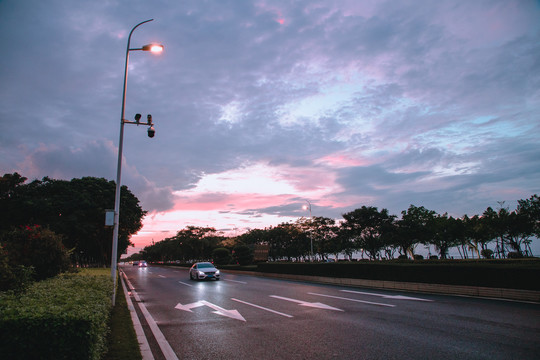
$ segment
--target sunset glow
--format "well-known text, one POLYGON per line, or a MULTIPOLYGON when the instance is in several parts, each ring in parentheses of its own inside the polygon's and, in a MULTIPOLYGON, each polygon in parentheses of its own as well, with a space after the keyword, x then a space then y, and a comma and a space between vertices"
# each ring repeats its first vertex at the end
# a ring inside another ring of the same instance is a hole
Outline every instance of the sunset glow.
POLYGON ((132 238, 136 251, 153 242, 172 236, 187 226, 211 226, 227 234, 239 234, 250 229, 268 227, 310 216, 303 207, 309 200, 313 214, 340 220, 342 214, 363 206, 374 206, 398 215, 412 204, 455 216, 480 214, 488 207, 507 206, 514 209, 518 201, 540 193, 540 111, 538 60, 540 56, 540 8, 535 1, 491 1, 485 2, 409 0, 387 1, 303 1, 173 2, 156 4, 137 0, 106 2, 97 6, 91 1, 49 3, 32 0, 0 2, 0 35, 15 48, 3 54, 0 69, 0 117, 4 124, 0 142, 0 167, 3 173, 18 172, 30 180, 43 178, 68 179, 90 176, 116 179, 126 40, 132 27, 150 16, 155 19, 133 33, 130 48, 163 52, 157 57, 138 51, 130 52, 125 117, 132 120, 135 114, 152 115, 156 137, 148 138, 145 126, 131 126, 124 132, 122 182, 133 192, 147 213, 142 230, 132 238), (145 48, 160 43, 167 47, 145 48))

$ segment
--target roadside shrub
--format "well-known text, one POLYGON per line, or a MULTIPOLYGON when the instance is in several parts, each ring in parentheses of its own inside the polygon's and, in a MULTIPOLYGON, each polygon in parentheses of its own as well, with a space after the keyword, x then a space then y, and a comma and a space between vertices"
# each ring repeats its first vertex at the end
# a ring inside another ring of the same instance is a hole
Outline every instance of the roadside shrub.
POLYGON ((229 264, 232 258, 229 250, 225 248, 217 248, 213 250, 212 255, 213 260, 215 264, 220 265, 225 265, 229 264))
POLYGON ((13 269, 20 265, 27 267, 34 267, 34 280, 41 280, 55 276, 69 268, 69 254, 62 243, 62 237, 47 228, 43 228, 38 225, 22 227, 3 234, 0 240, 7 255, 7 264, 13 269))
POLYGON ((83 359, 98 360, 106 350, 108 330, 108 321, 111 309, 112 281, 109 276, 97 276, 84 274, 67 274, 33 284, 21 297, 9 292, 0 294, 0 353, 4 359, 83 359))
POLYGON ((328 263, 289 263, 280 262, 259 263, 256 270, 265 273, 273 273, 359 279, 442 284, 532 290, 540 291, 540 282, 538 282, 538 276, 540 269, 540 259, 530 259, 476 260, 467 261, 463 260, 409 261, 400 261, 400 260, 380 262, 367 261, 328 263))
POLYGON ((33 282, 32 278, 34 273, 33 267, 28 267, 21 265, 16 266, 12 267, 9 266, 2 270, 0 274, 0 291, 5 291, 9 290, 13 291, 18 294, 24 292, 33 282))
POLYGON ((510 252, 507 254, 507 258, 512 259, 516 259, 523 258, 523 255, 517 252, 510 252))
POLYGON ((414 260, 422 260, 424 259, 423 255, 417 254, 414 255, 414 260))
POLYGON ((492 259, 494 254, 493 250, 489 249, 482 249, 481 252, 481 256, 485 258, 486 259, 492 259))
POLYGON ((23 292, 29 285, 32 281, 32 277, 34 272, 33 267, 29 267, 22 265, 18 265, 14 266, 10 265, 7 252, 0 243, 0 291, 13 290, 17 292, 23 292))

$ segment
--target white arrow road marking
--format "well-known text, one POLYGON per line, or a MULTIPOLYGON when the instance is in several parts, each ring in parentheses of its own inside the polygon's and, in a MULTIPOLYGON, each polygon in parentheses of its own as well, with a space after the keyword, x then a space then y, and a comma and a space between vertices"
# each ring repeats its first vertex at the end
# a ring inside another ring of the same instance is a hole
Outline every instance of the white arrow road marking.
POLYGON ((178 303, 175 307, 175 309, 177 309, 191 312, 191 309, 197 307, 204 306, 205 304, 201 302, 203 301, 200 301, 192 303, 184 305, 183 305, 180 303, 178 303))
POLYGON ((307 293, 313 295, 326 297, 331 298, 356 302, 374 305, 380 306, 395 307, 395 305, 380 303, 366 301, 348 298, 341 297, 329 295, 314 293, 307 293))
POLYGON ((177 309, 192 312, 191 309, 196 307, 207 306, 215 310, 214 313, 224 316, 243 321, 246 321, 240 313, 236 310, 227 310, 220 307, 205 300, 201 300, 190 304, 183 305, 179 303, 174 307, 177 309))
POLYGON ((433 300, 418 298, 399 295, 389 295, 373 293, 356 291, 348 290, 340 290, 340 291, 349 293, 366 295, 377 296, 388 299, 405 300, 419 301, 432 302, 433 300))
POLYGON ((273 313, 290 318, 294 317, 293 316, 288 314, 283 313, 267 308, 254 304, 244 301, 234 298, 230 298, 233 300, 250 306, 267 311, 273 313))
POLYGON ((339 311, 343 311, 342 309, 336 308, 322 303, 316 302, 312 302, 314 303, 284 297, 274 295, 270 295, 270 298, 271 297, 288 301, 297 303, 301 306, 311 307, 315 308, 331 310, 339 311))

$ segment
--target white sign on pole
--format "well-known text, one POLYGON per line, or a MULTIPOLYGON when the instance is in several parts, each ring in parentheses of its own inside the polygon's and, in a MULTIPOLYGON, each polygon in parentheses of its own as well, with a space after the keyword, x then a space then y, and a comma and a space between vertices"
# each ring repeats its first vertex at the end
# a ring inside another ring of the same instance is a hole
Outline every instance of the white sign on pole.
POLYGON ((114 210, 106 210, 105 219, 105 226, 114 226, 114 210))

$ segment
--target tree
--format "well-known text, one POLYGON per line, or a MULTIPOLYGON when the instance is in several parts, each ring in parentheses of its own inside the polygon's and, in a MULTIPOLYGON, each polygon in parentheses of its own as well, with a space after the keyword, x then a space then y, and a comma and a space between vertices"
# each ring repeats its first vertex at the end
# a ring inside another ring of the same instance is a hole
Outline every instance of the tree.
POLYGON ((506 257, 507 249, 513 250, 512 256, 517 257, 523 257, 522 245, 527 243, 530 237, 534 235, 534 223, 531 219, 530 215, 524 207, 523 211, 518 205, 518 210, 510 212, 508 208, 501 207, 497 213, 490 207, 484 212, 484 216, 488 224, 492 230, 497 242, 495 253, 501 258, 506 257))
POLYGON ((38 225, 33 226, 27 226, 4 233, 0 240, 2 247, 7 254, 7 261, 11 268, 15 268, 20 265, 28 268, 32 267, 34 270, 34 280, 42 280, 56 275, 67 270, 69 266, 69 254, 62 242, 62 238, 47 228, 43 228, 38 225))
POLYGON ((335 225, 335 220, 327 217, 313 217, 311 218, 302 218, 297 221, 296 224, 305 234, 308 238, 309 242, 309 252, 311 252, 311 242, 313 242, 313 248, 314 254, 318 254, 321 259, 326 259, 328 253, 335 253, 335 245, 334 241, 336 237, 337 229, 335 225))
POLYGON ((527 243, 527 242, 534 232, 534 225, 526 214, 517 210, 516 211, 510 212, 505 220, 505 234, 504 239, 507 245, 515 252, 517 257, 523 257, 524 253, 522 246, 527 243))
MULTIPOLYGON (((534 237, 540 238, 540 197, 536 194, 525 200, 518 200, 518 206, 516 212, 526 221, 529 228, 527 230, 531 236, 536 236, 534 237)), ((528 238, 523 241, 526 246, 526 251, 527 255, 532 256, 532 252, 530 246, 531 240, 528 238)))
MULTIPOLYGON (((1 182, 0 207, 2 211, 0 219, 0 232, 8 231, 14 227, 35 224, 49 228, 57 234, 62 235, 64 245, 72 251, 73 261, 80 263, 90 263, 103 265, 110 264, 112 229, 104 227, 104 220, 105 210, 114 208, 115 183, 102 178, 86 177, 69 181, 63 180, 56 180, 46 177, 41 180, 35 180, 27 184, 22 184, 26 179, 15 173, 3 175, 1 182)), ((121 203, 118 251, 119 255, 125 252, 130 243, 130 236, 142 228, 142 219, 146 213, 139 205, 139 201, 129 190, 126 186, 122 186, 121 193, 121 203)))
POLYGON ((418 243, 429 244, 433 237, 434 233, 434 221, 436 212, 425 208, 423 206, 417 207, 411 204, 407 210, 408 211, 402 211, 402 218, 397 223, 398 229, 397 244, 400 248, 400 253, 403 255, 408 255, 414 259, 414 250, 418 243))
POLYGON ((492 249, 488 249, 488 245, 496 236, 494 232, 490 227, 486 218, 475 214, 472 218, 465 216, 463 217, 464 235, 468 242, 472 244, 478 253, 478 250, 482 256, 486 258, 491 258, 493 253, 492 249))
POLYGON ((269 244, 269 256, 274 260, 286 259, 290 261, 294 258, 298 260, 302 257, 305 257, 309 252, 309 237, 297 224, 283 223, 277 226, 268 228, 267 233, 269 244))
POLYGON ((229 264, 232 258, 229 250, 225 248, 217 248, 212 251, 212 258, 214 262, 218 265, 225 265, 229 264))
MULTIPOLYGON (((3 175, 0 179, 0 199, 3 200, 9 199, 15 194, 17 187, 21 186, 27 179, 16 172, 12 174, 7 174, 3 175)), ((7 209, 3 209, 2 212, 7 211, 7 209)))
POLYGON ((379 212, 376 207, 371 207, 361 206, 363 207, 342 215, 345 220, 341 225, 345 232, 355 243, 358 249, 364 250, 371 260, 379 259, 381 250, 388 244, 393 227, 395 216, 389 214, 387 209, 383 209, 379 212))
POLYGON ((234 247, 234 259, 242 266, 251 264, 253 261, 253 253, 249 246, 248 246, 244 244, 239 244, 234 247))
POLYGON ((143 257, 149 261, 158 261, 181 260, 185 262, 203 260, 208 260, 213 257, 212 252, 217 246, 223 242, 224 238, 215 228, 209 227, 201 227, 189 226, 184 229, 177 232, 176 236, 168 238, 151 245, 145 247, 142 252, 143 257))
POLYGON ((499 258, 504 258, 505 256, 504 234, 505 230, 501 220, 508 211, 504 209, 500 209, 497 213, 492 207, 488 207, 482 215, 482 221, 485 226, 490 229, 489 233, 496 242, 495 253, 499 258))
POLYGON ((461 243, 464 238, 463 225, 460 219, 456 219, 450 216, 450 217, 446 214, 435 216, 433 220, 434 231, 433 236, 430 242, 436 249, 439 253, 439 256, 442 260, 447 258, 449 249, 461 243))

